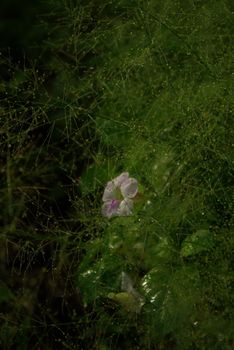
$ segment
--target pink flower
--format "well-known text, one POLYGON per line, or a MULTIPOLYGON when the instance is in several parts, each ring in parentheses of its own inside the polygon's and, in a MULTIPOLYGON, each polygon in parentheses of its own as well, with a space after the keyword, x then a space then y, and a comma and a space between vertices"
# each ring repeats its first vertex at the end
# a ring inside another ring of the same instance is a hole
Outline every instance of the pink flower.
POLYGON ((107 183, 102 199, 104 203, 102 207, 102 215, 106 217, 110 218, 114 216, 128 216, 132 214, 133 204, 133 199, 136 195, 138 191, 138 185, 137 180, 133 178, 129 178, 129 172, 123 172, 122 174, 107 183))

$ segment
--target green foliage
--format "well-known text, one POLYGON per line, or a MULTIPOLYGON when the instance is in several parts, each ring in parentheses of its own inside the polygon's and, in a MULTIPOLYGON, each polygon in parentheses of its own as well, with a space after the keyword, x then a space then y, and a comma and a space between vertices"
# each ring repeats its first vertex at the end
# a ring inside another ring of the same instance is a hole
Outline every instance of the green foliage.
POLYGON ((1 97, 0 120, 0 208, 0 304, 0 347, 4 349, 114 349, 231 350, 233 346, 233 240, 233 111, 231 76, 232 48, 231 5, 226 1, 141 0, 133 1, 27 1, 22 6, 13 1, 3 2, 1 12, 9 19, 1 22, 0 29, 3 39, 0 58, 0 91, 1 97), (123 172, 127 171, 139 181, 139 199, 134 205, 133 217, 101 218, 102 196, 106 182, 123 172), (124 272, 131 279, 132 288, 124 289, 121 280, 124 272))
POLYGON ((14 297, 13 294, 10 289, 5 286, 0 286, 0 303, 7 302, 9 301, 14 297))
POLYGON ((123 267, 123 262, 118 255, 112 254, 102 254, 102 258, 96 261, 95 256, 90 257, 90 251, 86 257, 80 265, 78 272, 78 280, 77 284, 81 291, 83 299, 85 304, 92 302, 98 297, 103 296, 107 296, 107 293, 115 290, 116 284, 117 284, 116 280, 123 267), (93 263, 90 262, 93 261, 93 263))
POLYGON ((184 257, 192 256, 201 252, 208 251, 213 247, 213 243, 214 243, 212 234, 207 230, 198 230, 190 236, 187 237, 183 242, 181 251, 181 255, 184 257))
POLYGON ((96 161, 89 166, 85 170, 82 175, 81 177, 81 181, 80 185, 83 196, 91 193, 95 193, 96 190, 97 192, 97 188, 104 184, 108 182, 109 180, 113 175, 113 171, 114 167, 111 163, 110 161, 98 160, 98 156, 96 160, 96 161))
POLYGON ((131 293, 127 292, 122 292, 118 293, 109 293, 107 297, 113 300, 117 303, 121 305, 122 309, 126 312, 131 313, 139 313, 141 309, 141 301, 137 298, 131 293))
POLYGON ((198 303, 201 293, 201 283, 198 270, 191 266, 186 268, 186 266, 176 270, 162 268, 160 267, 152 269, 142 280, 142 287, 150 304, 147 311, 153 313, 149 316, 153 318, 149 322, 153 322, 155 329, 160 329, 161 336, 173 332, 178 343, 185 337, 190 338, 194 322, 197 316, 196 304, 198 303), (183 334, 185 329, 187 334, 186 336, 183 334))

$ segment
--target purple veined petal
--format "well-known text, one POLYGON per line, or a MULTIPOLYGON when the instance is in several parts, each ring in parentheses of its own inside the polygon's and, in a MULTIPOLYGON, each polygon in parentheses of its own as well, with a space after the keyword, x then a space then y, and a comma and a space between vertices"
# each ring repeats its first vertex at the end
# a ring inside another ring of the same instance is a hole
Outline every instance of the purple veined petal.
POLYGON ((105 203, 105 201, 113 200, 115 198, 115 194, 116 186, 114 183, 114 181, 109 181, 106 186, 104 192, 102 199, 105 203))
POLYGON ((129 173, 128 172, 124 172, 122 173, 117 177, 113 180, 116 187, 120 187, 124 181, 125 182, 129 177, 129 173))
POLYGON ((132 215, 133 203, 134 202, 130 199, 126 198, 123 200, 122 200, 117 211, 117 215, 120 216, 128 216, 132 215))
POLYGON ((119 215, 118 212, 120 205, 121 201, 119 200, 114 199, 112 200, 106 201, 102 206, 102 215, 106 217, 110 218, 114 216, 118 216, 119 215))
POLYGON ((137 180, 133 178, 130 178, 128 179, 122 183, 121 188, 120 186, 121 192, 124 198, 131 198, 135 197, 138 191, 138 184, 137 180))

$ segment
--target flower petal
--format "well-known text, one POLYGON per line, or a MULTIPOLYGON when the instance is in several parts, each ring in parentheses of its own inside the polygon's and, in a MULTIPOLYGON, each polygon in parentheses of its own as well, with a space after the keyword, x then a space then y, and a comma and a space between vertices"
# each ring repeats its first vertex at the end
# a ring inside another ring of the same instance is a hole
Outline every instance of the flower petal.
POLYGON ((109 218, 114 216, 118 216, 119 215, 118 212, 120 205, 121 202, 122 201, 113 199, 114 200, 105 201, 105 202, 102 207, 102 215, 109 218))
POLYGON ((121 188, 120 186, 121 192, 124 198, 134 198, 138 191, 138 184, 137 180, 133 178, 130 178, 128 179, 122 183, 121 188))
POLYGON ((122 200, 117 211, 117 215, 120 216, 127 216, 132 215, 133 201, 131 199, 125 198, 126 199, 122 200))
POLYGON ((114 183, 114 181, 109 181, 106 186, 104 192, 102 199, 105 203, 105 201, 113 200, 115 198, 115 194, 116 186, 114 183))
POLYGON ((128 172, 124 172, 122 173, 117 177, 113 180, 116 187, 120 187, 124 181, 125 181, 129 178, 129 174, 128 172))

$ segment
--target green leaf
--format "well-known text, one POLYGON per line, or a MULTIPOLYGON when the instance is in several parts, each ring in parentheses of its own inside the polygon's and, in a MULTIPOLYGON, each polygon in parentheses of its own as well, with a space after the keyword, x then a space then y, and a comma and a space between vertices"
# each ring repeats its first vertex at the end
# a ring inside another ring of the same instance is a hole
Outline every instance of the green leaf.
POLYGON ((146 258, 147 265, 151 267, 162 264, 172 264, 176 259, 176 250, 174 246, 172 241, 167 237, 161 237, 159 241, 156 244, 153 240, 148 242, 147 251, 149 252, 146 258))
POLYGON ((82 192, 85 195, 94 192, 99 185, 104 186, 106 182, 110 180, 108 177, 109 170, 110 166, 109 162, 105 162, 97 161, 97 162, 89 166, 83 174, 82 173, 80 184, 82 192))
POLYGON ((185 325, 191 325, 191 321, 194 316, 196 303, 199 299, 201 286, 200 283, 200 278, 198 270, 194 267, 181 267, 174 271, 172 269, 160 267, 153 269, 143 277, 141 284, 144 295, 149 304, 145 305, 148 309, 148 313, 152 315, 152 321, 157 329, 161 329, 162 333, 166 334, 172 331, 179 330, 184 330, 185 325))
POLYGON ((13 298, 14 296, 10 289, 5 286, 0 286, 0 303, 2 302, 6 302, 13 298))
POLYGON ((185 329, 185 326, 191 326, 191 321, 195 314, 196 310, 196 303, 199 299, 201 286, 200 282, 200 278, 198 270, 193 266, 186 266, 179 269, 171 276, 168 288, 166 291, 160 314, 162 323, 163 323, 163 328, 166 333, 177 329, 177 332, 185 329))
POLYGON ((92 260, 88 261, 87 259, 81 264, 78 270, 77 277, 77 285, 82 295, 85 304, 92 302, 97 298, 101 296, 106 296, 107 292, 112 292, 116 290, 119 284, 119 279, 121 271, 124 270, 124 260, 119 256, 115 254, 108 254, 102 256, 99 260, 96 261, 92 260))
POLYGON ((96 269, 95 268, 91 268, 84 271, 81 273, 79 273, 77 285, 81 292, 83 299, 85 305, 86 305, 93 301, 97 298, 97 296, 101 294, 101 290, 100 275, 96 269))
POLYGON ((211 234, 209 230, 201 229, 189 236, 183 241, 181 251, 181 255, 184 257, 192 256, 199 253, 204 251, 208 251, 212 248, 214 243, 213 239, 213 235, 211 234))
POLYGON ((164 267, 157 267, 159 268, 154 268, 147 273, 142 279, 141 282, 141 286, 144 294, 147 300, 153 305, 157 307, 160 307, 164 299, 165 294, 168 287, 168 283, 170 278, 171 273, 169 269, 164 267))

